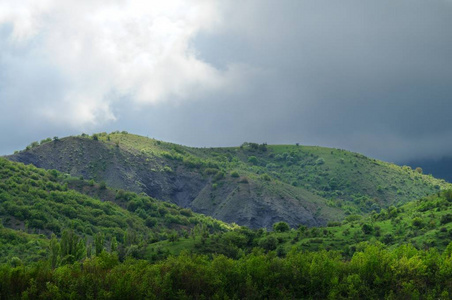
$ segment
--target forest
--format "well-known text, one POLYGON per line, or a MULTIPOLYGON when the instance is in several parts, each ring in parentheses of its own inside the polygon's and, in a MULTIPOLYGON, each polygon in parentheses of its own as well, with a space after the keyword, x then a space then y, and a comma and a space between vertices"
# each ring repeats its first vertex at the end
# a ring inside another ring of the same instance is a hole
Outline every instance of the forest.
POLYGON ((452 291, 452 243, 441 254, 435 249, 419 250, 410 245, 402 245, 390 250, 379 243, 363 243, 350 260, 344 259, 338 251, 291 251, 284 257, 280 257, 273 251, 266 253, 257 247, 250 253, 238 259, 229 258, 223 255, 202 255, 185 252, 153 263, 148 261, 129 258, 122 262, 118 261, 118 254, 114 251, 109 253, 104 250, 97 254, 75 262, 52 267, 51 261, 42 261, 28 265, 18 262, 0 266, 0 295, 2 299, 217 299, 360 299, 447 299, 452 291))

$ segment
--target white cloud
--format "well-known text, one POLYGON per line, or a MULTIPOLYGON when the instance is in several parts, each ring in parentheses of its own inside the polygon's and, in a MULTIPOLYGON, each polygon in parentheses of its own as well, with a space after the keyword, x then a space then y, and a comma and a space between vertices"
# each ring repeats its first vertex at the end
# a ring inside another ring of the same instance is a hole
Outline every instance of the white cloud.
POLYGON ((63 96, 57 99, 41 99, 39 112, 52 121, 76 126, 89 124, 93 125, 116 119, 111 107, 120 98, 140 104, 153 104, 168 101, 177 102, 200 96, 204 93, 214 91, 226 85, 229 80, 234 80, 238 73, 237 68, 232 71, 220 71, 199 59, 195 50, 190 47, 190 40, 201 30, 209 31, 221 23, 220 13, 214 1, 201 0, 108 1, 60 1, 56 0, 36 1, 25 1, 8 0, 0 2, 0 25, 8 24, 13 27, 6 45, 12 48, 27 49, 26 53, 32 53, 34 59, 39 59, 44 62, 42 67, 57 70, 59 76, 63 77, 66 84, 63 96))

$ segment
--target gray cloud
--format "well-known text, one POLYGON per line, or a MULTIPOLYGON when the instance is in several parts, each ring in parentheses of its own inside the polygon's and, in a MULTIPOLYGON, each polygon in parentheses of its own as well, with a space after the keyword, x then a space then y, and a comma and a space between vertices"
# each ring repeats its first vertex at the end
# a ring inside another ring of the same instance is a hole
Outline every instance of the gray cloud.
MULTIPOLYGON (((47 34, 35 34, 25 45, 11 42, 13 28, 10 22, 0 27, 0 89, 2 137, 3 142, 0 152, 6 153, 46 136, 63 135, 86 131, 126 130, 153 137, 194 146, 214 146, 237 145, 244 141, 315 144, 348 149, 390 161, 421 157, 439 157, 448 154, 452 146, 452 127, 449 116, 452 111, 452 3, 448 1, 367 1, 349 0, 343 1, 320 0, 316 1, 272 1, 220 2, 207 6, 194 2, 192 6, 204 9, 189 22, 194 30, 174 37, 180 38, 181 44, 164 57, 154 47, 142 49, 141 55, 150 59, 158 57, 159 65, 116 62, 121 56, 105 53, 102 48, 94 47, 94 55, 85 62, 80 56, 71 55, 77 59, 66 60, 63 52, 72 50, 68 47, 54 47, 47 34), (49 59, 48 51, 57 55, 58 60, 49 59), (77 63, 83 64, 76 73, 73 69, 77 63)), ((152 41, 167 45, 164 41, 147 36, 139 22, 124 35, 137 43, 125 47, 121 55, 126 55, 138 45, 147 45, 152 41)), ((82 43, 91 38, 89 23, 75 36, 84 36, 79 41, 86 54, 93 49, 82 43)), ((113 38, 94 29, 95 36, 111 42, 113 38)), ((101 25, 107 30, 109 24, 98 20, 90 26, 101 25)), ((173 21, 182 18, 180 14, 172 14, 173 21)), ((46 26, 57 26, 59 22, 53 21, 46 26)), ((154 24, 151 19, 142 24, 154 24)), ((87 12, 80 8, 81 17, 87 12)))

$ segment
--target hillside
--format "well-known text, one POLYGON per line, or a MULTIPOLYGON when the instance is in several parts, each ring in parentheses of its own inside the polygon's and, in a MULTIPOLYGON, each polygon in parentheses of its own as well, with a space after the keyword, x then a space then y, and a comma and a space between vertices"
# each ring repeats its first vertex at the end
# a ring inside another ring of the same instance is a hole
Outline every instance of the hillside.
MULTIPOLYGON (((99 155, 98 149, 106 148, 129 160, 126 164, 116 164, 119 174, 112 174, 112 178, 121 178, 127 174, 136 179, 141 173, 120 173, 153 166, 162 180, 177 180, 179 170, 186 179, 200 178, 207 183, 195 200, 209 208, 202 200, 207 198, 213 201, 224 193, 240 195, 229 199, 232 207, 243 205, 234 201, 248 195, 256 195, 256 201, 265 201, 278 193, 286 197, 301 195, 311 200, 312 205, 329 203, 322 208, 331 212, 341 209, 339 202, 324 198, 330 193, 337 193, 350 210, 368 211, 369 205, 346 199, 347 193, 363 188, 344 185, 342 190, 318 189, 315 180, 311 186, 301 176, 298 184, 287 184, 292 178, 291 169, 299 170, 305 168, 331 176, 337 151, 341 154, 337 165, 344 165, 346 159, 358 158, 380 180, 390 173, 392 180, 404 180, 396 194, 401 197, 407 185, 413 189, 412 194, 422 191, 423 186, 436 191, 430 195, 401 205, 375 210, 366 216, 347 214, 342 221, 329 221, 325 227, 309 227, 301 225, 291 229, 286 222, 278 222, 272 226, 273 231, 233 226, 156 199, 117 188, 112 190, 104 181, 97 182, 89 178, 102 179, 102 168, 86 168, 85 179, 0 158, 0 295, 11 299, 60 298, 124 299, 129 298, 164 298, 299 299, 394 298, 398 299, 435 298, 447 299, 451 293, 452 247, 452 190, 439 191, 448 185, 429 176, 425 176, 406 168, 401 168, 340 150, 299 146, 267 146, 265 151, 246 144, 241 148, 214 149, 192 149, 155 141, 156 150, 152 155, 116 144, 111 145, 108 136, 93 138, 68 138, 42 144, 19 154, 32 159, 43 149, 52 153, 68 142, 85 147, 92 145, 91 155, 99 155), (299 160, 299 166, 292 163, 280 163, 285 151, 298 147, 308 158, 299 160), (278 172, 270 170, 263 162, 279 164, 278 172), (226 160, 220 158, 231 151, 236 155, 226 160), (138 165, 129 166, 134 156, 138 165), (316 164, 305 163, 314 159, 316 164)), ((376 192, 384 194, 387 189, 377 186, 376 192)), ((105 159, 105 170, 113 166, 105 159)), ((344 181, 355 178, 345 173, 344 181)), ((397 200, 380 202, 387 205, 397 200)), ((366 186, 370 192, 373 187, 370 183, 366 186)), ((103 157, 94 163, 102 164, 103 157)))
POLYGON ((121 255, 125 256, 132 248, 143 257, 148 253, 147 245, 170 238, 174 239, 190 234, 195 227, 212 232, 227 230, 229 225, 195 213, 188 209, 183 209, 173 204, 156 200, 147 196, 121 190, 115 191, 102 184, 86 181, 68 176, 53 170, 48 171, 29 165, 13 162, 0 158, 0 241, 0 262, 4 262, 15 256, 29 261, 47 257, 47 240, 53 233, 60 238, 68 228, 84 239, 86 245, 92 244, 94 237, 101 234, 105 248, 110 248, 113 238, 118 243, 121 255))
POLYGON ((64 299, 68 298, 89 299, 149 299, 331 299, 449 299, 452 292, 450 281, 452 277, 452 244, 450 240, 452 229, 452 191, 446 191, 397 207, 393 207, 367 217, 351 216, 341 223, 331 223, 329 227, 290 229, 286 223, 275 224, 273 233, 262 229, 252 230, 243 227, 223 232, 214 232, 153 243, 151 252, 162 255, 146 260, 138 260, 131 256, 121 262, 116 251, 97 253, 71 263, 58 262, 54 268, 52 258, 24 265, 15 257, 0 266, 0 295, 9 299, 32 299, 41 298, 64 299))
POLYGON ((351 215, 341 222, 330 222, 326 227, 311 227, 301 226, 296 229, 291 229, 284 223, 276 223, 272 231, 268 232, 264 230, 251 230, 244 228, 238 228, 232 231, 211 234, 203 240, 198 240, 193 244, 188 244, 182 240, 175 242, 163 241, 156 243, 152 247, 159 247, 177 256, 182 250, 194 252, 201 254, 220 253, 226 256, 236 259, 243 255, 252 253, 257 246, 267 252, 275 251, 277 255, 283 257, 289 252, 318 251, 324 250, 339 251, 343 257, 351 258, 355 252, 361 250, 367 243, 383 245, 389 249, 393 249, 405 245, 418 249, 436 249, 443 252, 450 243, 452 235, 452 189, 439 193, 410 202, 399 207, 392 206, 377 213, 364 217, 357 215, 351 215))
POLYGON ((304 224, 310 226, 324 225, 329 221, 343 219, 346 215, 367 213, 396 204, 402 204, 452 186, 444 181, 417 172, 408 167, 402 167, 368 158, 359 154, 337 149, 292 145, 273 145, 246 143, 240 147, 222 148, 192 148, 164 142, 123 132, 108 134, 84 135, 33 143, 25 150, 6 158, 47 169, 55 169, 73 176, 105 182, 110 186, 139 193, 143 192, 153 197, 176 204, 227 222, 257 228, 263 227, 270 228, 275 222, 284 221, 293 226, 304 224))

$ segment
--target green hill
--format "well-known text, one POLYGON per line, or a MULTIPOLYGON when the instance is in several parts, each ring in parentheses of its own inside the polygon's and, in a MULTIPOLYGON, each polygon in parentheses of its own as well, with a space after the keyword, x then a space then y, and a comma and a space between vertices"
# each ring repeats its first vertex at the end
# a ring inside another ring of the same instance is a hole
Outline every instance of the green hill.
POLYGON ((218 299, 352 299, 361 298, 384 299, 448 298, 452 293, 450 282, 452 275, 452 192, 448 183, 421 174, 406 167, 402 168, 341 150, 300 146, 275 146, 246 144, 239 148, 194 149, 132 135, 116 133, 91 137, 72 137, 44 143, 8 158, 36 164, 50 165, 47 170, 0 158, 0 298, 15 299, 56 298, 141 299, 151 298, 218 299), (144 193, 157 193, 164 199, 218 215, 225 219, 236 213, 236 219, 253 225, 273 223, 272 231, 229 225, 168 202, 159 201, 144 193), (307 212, 297 224, 296 208, 300 206, 307 212), (301 224, 326 226, 307 227, 301 224), (111 189, 106 182, 116 185, 111 189))
POLYGON ((104 181, 110 186, 139 193, 143 192, 150 196, 176 204, 227 222, 257 228, 263 227, 270 228, 275 222, 284 221, 295 227, 301 224, 312 226, 324 225, 329 221, 338 221, 351 214, 364 214, 397 204, 402 204, 452 186, 444 181, 417 172, 408 167, 400 167, 343 150, 317 147, 290 145, 273 145, 246 143, 240 147, 220 148, 191 148, 126 133, 116 132, 109 134, 102 133, 91 136, 84 135, 34 143, 24 150, 7 158, 47 169, 56 169, 72 176, 104 181))
POLYGON ((109 248, 113 239, 117 241, 124 257, 134 244, 143 257, 147 251, 147 245, 162 240, 187 235, 197 227, 210 231, 220 231, 229 229, 229 225, 195 213, 188 209, 183 209, 173 204, 159 201, 148 196, 120 190, 112 190, 104 185, 86 181, 62 174, 55 170, 48 171, 29 165, 13 162, 0 158, 0 238, 2 242, 0 246, 0 262, 7 261, 15 256, 28 261, 46 257, 47 238, 54 234, 61 237, 66 229, 70 229, 77 235, 85 239, 85 245, 92 244, 96 235, 102 235, 103 246, 109 248))

